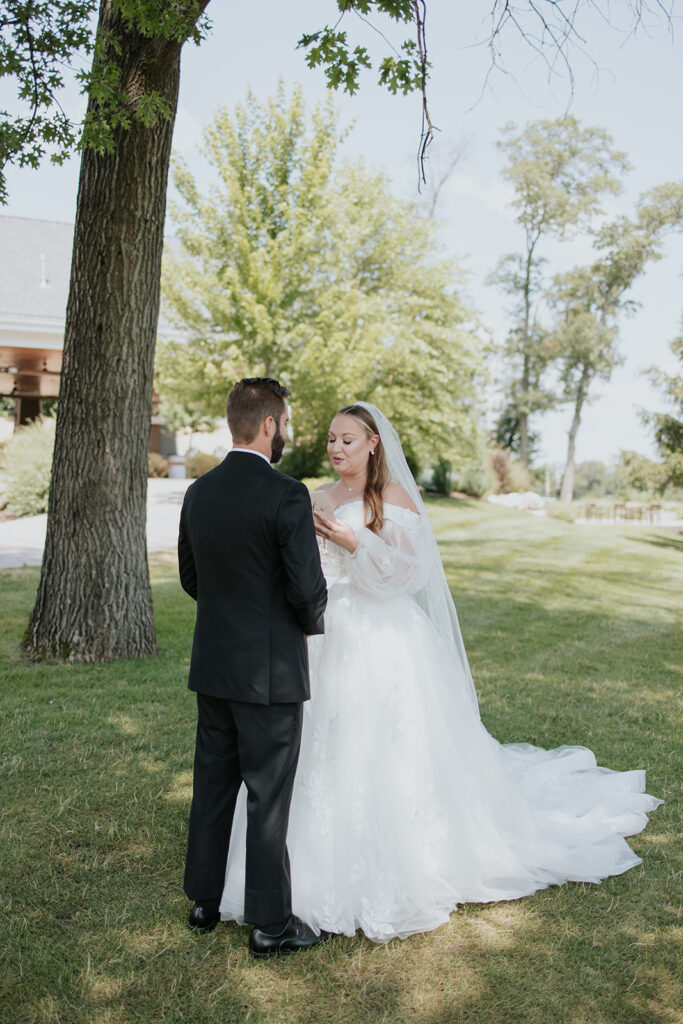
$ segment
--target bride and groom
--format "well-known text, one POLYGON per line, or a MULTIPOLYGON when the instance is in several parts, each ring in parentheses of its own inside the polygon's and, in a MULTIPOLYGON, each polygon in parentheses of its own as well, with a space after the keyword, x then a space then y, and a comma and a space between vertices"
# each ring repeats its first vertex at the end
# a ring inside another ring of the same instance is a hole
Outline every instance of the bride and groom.
POLYGON ((359 928, 373 941, 382 942, 438 927, 460 903, 515 899, 568 880, 597 882, 640 863, 623 837, 641 831, 659 800, 646 794, 644 771, 615 772, 599 767, 587 748, 565 746, 548 751, 525 744, 498 744, 483 727, 454 606, 431 527, 395 430, 381 411, 364 402, 343 408, 330 423, 328 453, 339 480, 309 495, 304 485, 272 469, 284 448, 288 391, 271 379, 249 378, 235 384, 228 398, 227 415, 235 446, 222 464, 189 487, 180 517, 179 558, 181 585, 198 603, 188 687, 197 692, 198 716, 193 787, 184 888, 191 901, 190 927, 206 933, 221 919, 251 923, 250 952, 257 957, 314 946, 332 933, 353 934, 359 928))

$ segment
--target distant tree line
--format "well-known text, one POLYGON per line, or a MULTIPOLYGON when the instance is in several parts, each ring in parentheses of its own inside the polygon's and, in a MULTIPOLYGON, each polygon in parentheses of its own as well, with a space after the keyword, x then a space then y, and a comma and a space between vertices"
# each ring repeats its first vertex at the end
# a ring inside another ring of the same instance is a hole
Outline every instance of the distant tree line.
MULTIPOLYGON (((585 406, 591 399, 595 382, 609 380, 615 368, 623 362, 619 347, 621 319, 638 308, 628 293, 650 263, 661 258, 666 233, 683 227, 683 182, 664 183, 641 196, 632 215, 605 221, 602 198, 621 191, 621 176, 629 167, 626 155, 614 149, 612 137, 601 128, 581 126, 573 116, 552 120, 535 121, 521 130, 508 124, 499 145, 508 159, 502 175, 514 186, 513 205, 524 238, 522 251, 502 257, 491 279, 510 297, 510 326, 504 344, 504 402, 495 433, 497 443, 518 454, 522 465, 529 468, 537 438, 529 427, 536 414, 568 405, 571 417, 566 460, 560 491, 561 500, 570 502, 575 492, 575 458, 576 440, 585 406), (549 276, 542 246, 547 239, 569 240, 581 233, 591 239, 596 257, 587 265, 549 276)), ((665 436, 666 425, 657 427, 665 436)))

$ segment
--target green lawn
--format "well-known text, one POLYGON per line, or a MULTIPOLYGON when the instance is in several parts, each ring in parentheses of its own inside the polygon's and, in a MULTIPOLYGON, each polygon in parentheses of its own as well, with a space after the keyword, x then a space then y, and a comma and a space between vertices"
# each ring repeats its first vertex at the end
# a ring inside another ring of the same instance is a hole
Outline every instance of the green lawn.
POLYGON ((389 1022, 519 1024, 649 1024, 681 1022, 680 947, 675 945, 680 887, 680 847, 676 846, 680 768, 682 540, 662 532, 579 527, 480 504, 442 499, 430 502, 488 727, 501 741, 524 740, 546 746, 570 743, 590 745, 601 763, 619 769, 647 767, 649 792, 667 799, 643 834, 631 841, 644 865, 600 886, 570 884, 509 904, 465 906, 437 931, 378 948, 362 938, 338 938, 308 954, 259 964, 248 959, 246 929, 224 924, 208 937, 195 937, 184 928, 188 905, 181 888, 194 733, 194 702, 185 685, 194 607, 180 590, 172 557, 155 557, 153 575, 161 657, 104 666, 24 666, 18 646, 39 576, 35 569, 1 571, 2 790, 0 1022, 232 1024, 268 1024, 389 1022))

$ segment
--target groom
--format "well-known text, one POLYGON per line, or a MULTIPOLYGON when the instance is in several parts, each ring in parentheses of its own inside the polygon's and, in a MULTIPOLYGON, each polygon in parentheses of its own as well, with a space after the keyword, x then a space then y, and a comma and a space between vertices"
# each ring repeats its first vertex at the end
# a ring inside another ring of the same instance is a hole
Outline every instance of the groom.
POLYGON ((236 383, 227 399, 227 418, 235 446, 222 463, 188 487, 180 516, 179 565, 182 588, 198 602, 188 688, 197 692, 198 720, 184 890, 194 902, 188 924, 198 932, 209 932, 217 925, 235 804, 242 781, 247 787, 247 826, 244 918, 253 925, 249 950, 256 957, 313 946, 322 939, 292 914, 290 872, 286 842, 290 802, 299 752, 304 701, 310 697, 306 635, 322 633, 326 594, 308 492, 303 484, 271 468, 283 453, 288 416, 287 389, 270 378, 247 378, 236 383))

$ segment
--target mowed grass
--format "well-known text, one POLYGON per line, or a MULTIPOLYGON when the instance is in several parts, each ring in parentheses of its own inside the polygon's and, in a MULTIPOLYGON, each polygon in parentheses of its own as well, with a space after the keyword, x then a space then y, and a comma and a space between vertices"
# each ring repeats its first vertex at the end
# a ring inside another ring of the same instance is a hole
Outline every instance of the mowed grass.
POLYGON ((593 747, 600 763, 617 769, 648 768, 648 791, 666 799, 643 834, 630 840, 644 864, 599 886, 568 884, 517 902, 463 907, 435 932, 377 947, 361 937, 338 938, 307 954, 260 963, 247 958, 247 930, 231 924, 201 938, 184 928, 188 906, 181 887, 196 710, 185 683, 195 609, 179 588, 173 557, 157 556, 152 566, 161 655, 156 659, 94 667, 22 664, 18 645, 37 585, 36 569, 1 572, 2 796, 0 939, 3 954, 0 1022, 243 1024, 418 1022, 422 1024, 672 1024, 681 1020, 680 959, 680 853, 676 833, 680 820, 681 568, 681 539, 658 531, 583 528, 480 504, 443 500, 429 502, 480 695, 482 716, 490 731, 503 741, 525 740, 547 747, 571 742, 593 747))

